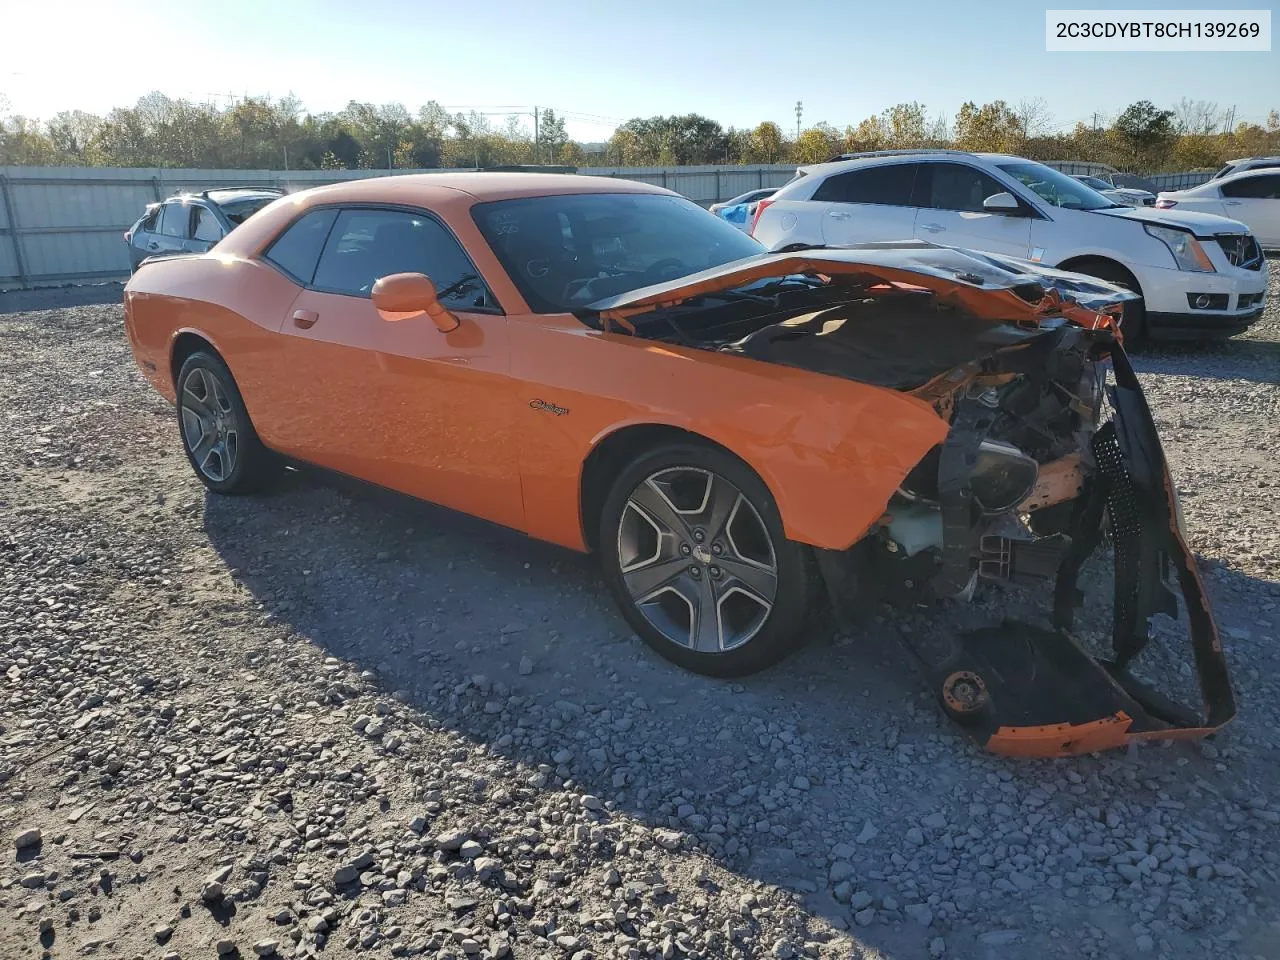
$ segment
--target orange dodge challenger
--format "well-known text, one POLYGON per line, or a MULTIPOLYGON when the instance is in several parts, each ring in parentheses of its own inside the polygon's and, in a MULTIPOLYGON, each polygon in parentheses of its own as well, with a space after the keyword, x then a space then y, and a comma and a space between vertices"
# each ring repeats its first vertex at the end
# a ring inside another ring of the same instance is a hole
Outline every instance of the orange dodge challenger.
POLYGON ((285 462, 315 464, 597 555, 629 625, 662 655, 699 673, 735 676, 764 668, 794 648, 813 592, 822 590, 839 613, 854 614, 897 584, 926 585, 935 596, 969 597, 980 580, 1055 580, 1051 627, 1018 624, 910 641, 910 650, 946 711, 989 748, 1011 755, 1067 755, 1145 738, 1196 737, 1227 723, 1235 709, 1216 627, 1178 519, 1176 497, 1150 413, 1119 340, 1126 291, 1097 280, 976 253, 918 243, 766 252, 755 240, 673 192, 623 180, 546 174, 446 173, 353 181, 292 194, 272 203, 204 254, 144 263, 125 288, 126 330, 140 369, 176 407, 179 437, 197 475, 216 494, 257 490, 285 462), (1167 572, 1174 571, 1187 618, 1204 708, 1190 708, 1153 692, 1129 670, 1147 643, 1150 617, 1179 612, 1167 572), (1071 632, 1079 569, 1105 536, 1116 546, 1113 652, 1091 656, 1071 632))

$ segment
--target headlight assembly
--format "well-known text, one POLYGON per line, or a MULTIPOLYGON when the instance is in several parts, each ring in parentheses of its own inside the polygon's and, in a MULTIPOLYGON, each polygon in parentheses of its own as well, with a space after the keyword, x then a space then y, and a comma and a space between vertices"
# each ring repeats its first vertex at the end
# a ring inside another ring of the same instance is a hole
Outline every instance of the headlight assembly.
POLYGON ((1215 268, 1200 243, 1190 232, 1175 228, 1148 224, 1143 227, 1149 235, 1161 241, 1170 252, 1179 270, 1197 272, 1216 272, 1215 268))
POLYGON ((996 515, 1012 510, 1025 500, 1034 487, 1038 478, 1038 465, 1036 461, 1011 444, 993 440, 984 440, 980 446, 976 463, 971 473, 969 483, 974 497, 986 515, 996 515))

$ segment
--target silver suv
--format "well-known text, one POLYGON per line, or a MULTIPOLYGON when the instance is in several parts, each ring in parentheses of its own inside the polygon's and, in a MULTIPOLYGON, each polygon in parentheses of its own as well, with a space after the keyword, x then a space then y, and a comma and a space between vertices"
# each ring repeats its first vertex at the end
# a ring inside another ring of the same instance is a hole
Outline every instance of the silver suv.
POLYGON ((1267 168, 1275 168, 1280 167, 1280 157, 1274 156, 1267 157, 1263 156, 1256 156, 1228 161, 1226 165, 1216 172, 1210 179, 1214 180, 1222 178, 1230 174, 1252 170, 1267 168))
POLYGON ((125 233, 123 238, 129 250, 131 273, 147 258, 205 252, 251 215, 285 194, 284 190, 274 187, 245 186, 210 189, 198 194, 179 194, 159 203, 149 204, 143 216, 125 233))

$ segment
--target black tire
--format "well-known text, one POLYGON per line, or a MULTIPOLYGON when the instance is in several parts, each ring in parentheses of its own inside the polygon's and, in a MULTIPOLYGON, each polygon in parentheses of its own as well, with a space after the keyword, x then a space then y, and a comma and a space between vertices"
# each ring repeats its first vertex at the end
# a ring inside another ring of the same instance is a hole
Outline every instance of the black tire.
MULTIPOLYGON (((1126 303, 1121 325, 1126 350, 1132 352, 1144 347, 1148 340, 1148 329, 1144 299, 1126 303)), ((1076 272, 1115 284, 1142 296, 1142 292, 1134 277, 1126 270, 1118 265, 1100 261, 1092 261, 1070 269, 1076 272)))
POLYGON ((181 366, 176 383, 177 402, 176 409, 180 441, 195 473, 208 489, 223 495, 242 495, 260 491, 275 478, 280 468, 279 460, 260 442, 233 376, 222 359, 210 351, 198 350, 190 355, 181 366), (218 454, 218 441, 207 451, 201 442, 207 434, 202 433, 198 440, 192 416, 221 443, 223 452, 218 454), (215 459, 222 469, 214 468, 215 459), (215 419, 217 427, 208 422, 215 419))
POLYGON ((805 547, 786 539, 776 504, 764 483, 750 468, 723 450, 694 442, 670 442, 643 453, 621 470, 607 495, 600 516, 599 552, 605 578, 628 624, 661 656, 696 673, 718 677, 742 676, 762 670, 798 649, 811 586, 805 547), (675 544, 672 558, 628 565, 631 576, 643 572, 637 566, 671 564, 675 577, 695 593, 701 586, 716 596, 714 628, 720 650, 694 649, 697 616, 693 604, 674 586, 658 585, 659 599, 644 603, 633 596, 624 572, 623 545, 637 525, 643 531, 645 519, 653 527, 654 557, 660 556, 663 544, 675 544), (700 519, 688 519, 684 537, 677 533, 665 538, 632 500, 633 496, 650 499, 659 487, 648 484, 651 477, 674 484, 704 474, 708 476, 704 505, 711 520, 703 531, 700 519), (775 577, 771 607, 759 603, 748 564, 764 569, 771 558, 775 577), (727 482, 734 505, 721 525, 715 519, 713 492, 722 493, 727 482), (678 643, 654 623, 665 622, 679 633, 681 600, 689 611, 686 641, 678 643), (726 627, 735 629, 746 638, 724 644, 726 627), (658 608, 676 608, 674 623, 658 608), (733 570, 745 571, 749 580, 737 578, 733 570), (693 566, 705 572, 691 580, 693 566), (722 551, 718 559, 710 553, 713 548, 722 551), (700 533, 706 541, 691 542, 700 533), (679 553, 688 545, 692 554, 679 553), (745 622, 740 631, 734 623, 745 622))

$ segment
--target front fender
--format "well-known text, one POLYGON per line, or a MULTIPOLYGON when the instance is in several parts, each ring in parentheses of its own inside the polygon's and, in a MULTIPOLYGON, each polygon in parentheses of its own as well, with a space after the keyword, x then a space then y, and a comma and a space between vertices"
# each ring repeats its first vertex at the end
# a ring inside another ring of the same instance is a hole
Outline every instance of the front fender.
POLYGON ((947 424, 923 401, 891 390, 742 357, 588 330, 573 318, 540 318, 512 323, 512 357, 517 376, 520 455, 528 533, 577 549, 585 549, 580 491, 583 467, 596 446, 619 430, 640 425, 671 426, 723 446, 753 468, 773 493, 788 538, 825 549, 848 549, 881 516, 889 498, 913 466, 947 434, 947 424))

